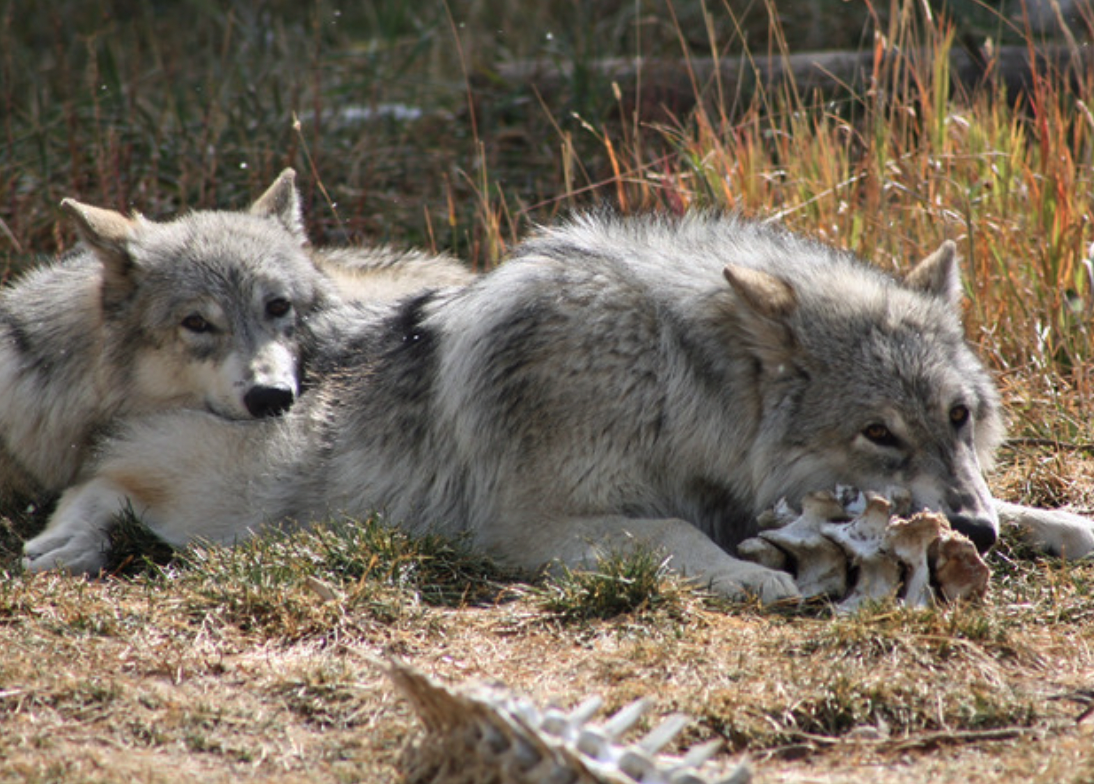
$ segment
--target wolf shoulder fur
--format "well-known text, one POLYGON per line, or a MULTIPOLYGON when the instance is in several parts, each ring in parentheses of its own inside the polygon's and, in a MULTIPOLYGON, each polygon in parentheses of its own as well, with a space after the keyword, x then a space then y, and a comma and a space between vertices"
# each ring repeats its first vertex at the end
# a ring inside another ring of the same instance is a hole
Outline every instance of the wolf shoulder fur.
POLYGON ((552 561, 581 566, 601 552, 643 544, 668 551, 676 568, 730 596, 749 590, 770 601, 797 593, 790 576, 733 558, 735 544, 754 533, 756 514, 779 499, 844 482, 879 491, 897 483, 910 489, 915 505, 943 511, 984 549, 995 540, 998 516, 981 473, 1003 433, 997 395, 986 370, 966 344, 958 317, 959 277, 953 244, 949 242, 900 281, 842 252, 780 230, 730 217, 695 215, 682 219, 590 216, 542 233, 519 246, 511 260, 466 288, 424 294, 379 310, 350 306, 325 310, 311 321, 311 389, 286 415, 275 420, 230 422, 198 412, 178 412, 129 420, 106 443, 87 481, 66 493, 45 532, 25 546, 27 568, 95 572, 102 564, 111 518, 129 503, 163 539, 178 546, 199 538, 231 543, 271 525, 380 512, 410 530, 469 534, 474 545, 512 565, 534 569, 552 561))

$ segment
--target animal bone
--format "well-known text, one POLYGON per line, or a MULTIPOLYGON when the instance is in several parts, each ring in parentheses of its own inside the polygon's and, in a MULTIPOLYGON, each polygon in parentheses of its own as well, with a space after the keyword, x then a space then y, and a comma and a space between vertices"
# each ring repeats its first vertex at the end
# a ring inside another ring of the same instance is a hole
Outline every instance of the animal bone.
POLYGON ((950 528, 946 520, 939 537, 931 546, 929 556, 934 565, 935 578, 939 585, 939 590, 947 601, 983 597, 987 591, 990 578, 990 570, 981 558, 974 544, 966 537, 950 528))
POLYGON ((757 522, 759 530, 765 530, 784 527, 798 517, 798 513, 789 504, 785 498, 781 498, 772 509, 766 510, 757 517, 757 522))
POLYGON ((491 781, 513 784, 716 784, 746 784, 752 779, 749 765, 742 763, 726 776, 717 780, 699 770, 721 746, 720 740, 701 744, 679 759, 658 753, 686 724, 688 718, 675 714, 634 744, 623 745, 619 740, 651 706, 645 698, 629 704, 600 725, 589 723, 602 704, 600 697, 590 697, 569 713, 553 707, 541 712, 531 701, 513 695, 502 687, 482 685, 454 690, 402 663, 392 660, 381 666, 403 696, 407 697, 429 734, 426 740, 408 748, 404 773, 411 784, 474 784, 491 781))
POLYGON ((865 510, 848 524, 824 524, 821 532, 840 546, 858 570, 858 578, 853 589, 839 605, 839 610, 852 611, 859 608, 864 602, 881 600, 895 595, 900 587, 901 568, 899 562, 893 558, 884 546, 890 518, 891 503, 882 496, 867 493, 865 510))
POLYGON ((943 526, 949 529, 949 524, 944 515, 928 512, 920 512, 907 519, 897 517, 890 522, 885 532, 885 548, 906 566, 904 598, 905 605, 915 607, 931 606, 933 599, 931 582, 929 551, 931 544, 939 539, 943 526))
MULTIPOLYGON (((828 521, 846 517, 844 507, 832 492, 822 491, 808 494, 802 501, 802 513, 783 527, 760 531, 759 538, 780 548, 793 559, 798 587, 803 598, 825 595, 842 595, 847 589, 847 567, 846 558, 838 546, 823 535, 822 528, 828 521)), ((759 546, 746 543, 744 552, 737 550, 744 556, 759 546)))
POLYGON ((834 492, 815 492, 803 498, 801 514, 796 516, 784 500, 759 517, 760 534, 738 545, 739 556, 772 568, 796 571, 796 579, 804 599, 824 594, 836 600, 840 611, 853 611, 867 601, 895 597, 910 607, 930 606, 935 597, 931 579, 945 601, 984 596, 991 572, 969 539, 952 530, 944 515, 925 511, 909 516, 910 494, 902 488, 892 488, 884 496, 839 485, 834 492))
MULTIPOLYGON (((738 546, 738 554, 743 558, 769 568, 784 571, 792 571, 793 563, 789 553, 770 541, 758 536, 741 542, 738 546)), ((758 531, 780 529, 794 521, 799 515, 784 498, 778 501, 774 507, 761 513, 757 518, 758 531)))
POLYGON ((740 543, 737 548, 738 555, 742 558, 769 568, 788 572, 792 570, 791 560, 786 552, 764 538, 758 536, 746 540, 740 543))

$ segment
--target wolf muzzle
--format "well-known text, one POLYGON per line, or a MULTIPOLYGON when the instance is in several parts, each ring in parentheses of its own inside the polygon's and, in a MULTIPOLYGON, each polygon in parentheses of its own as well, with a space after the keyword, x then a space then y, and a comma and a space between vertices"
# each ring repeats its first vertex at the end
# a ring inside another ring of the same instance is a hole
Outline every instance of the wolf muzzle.
POLYGON ((288 411, 295 401, 295 393, 290 389, 285 387, 265 386, 255 386, 244 395, 244 404, 251 415, 256 418, 279 416, 288 411))
POLYGON ((981 554, 985 553, 994 546, 998 538, 998 526, 988 519, 958 514, 946 515, 951 525, 955 530, 969 538, 981 554))

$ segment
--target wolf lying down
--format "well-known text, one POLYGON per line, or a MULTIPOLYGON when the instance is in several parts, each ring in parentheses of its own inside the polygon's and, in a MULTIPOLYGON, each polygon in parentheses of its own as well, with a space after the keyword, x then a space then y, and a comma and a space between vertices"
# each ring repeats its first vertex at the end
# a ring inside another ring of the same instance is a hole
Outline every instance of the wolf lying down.
MULTIPOLYGON (((411 531, 469 535, 471 544, 516 567, 589 563, 599 552, 645 545, 668 551, 677 569, 732 597, 748 591, 769 602, 799 593, 790 575, 731 556, 737 544, 756 533, 755 516, 784 496, 796 504, 808 491, 844 484, 878 492, 896 484, 910 489, 913 507, 941 511, 983 551, 998 537, 1000 507, 1010 519, 1027 511, 993 502, 982 474, 1003 434, 998 397, 989 375, 965 342, 959 316, 960 283, 954 244, 947 242, 899 281, 847 254, 768 226, 720 216, 618 218, 596 214, 547 230, 520 245, 509 262, 466 287, 434 290, 379 309, 348 305, 320 310, 309 321, 304 359, 308 390, 283 417, 233 422, 193 410, 121 421, 77 485, 64 494, 46 530, 24 547, 27 568, 96 572, 103 564, 112 519, 128 504, 166 541, 177 546, 199 539, 229 544, 267 528, 378 512, 411 531)), ((1079 557, 1094 548, 1094 528, 1085 519, 1046 512, 1042 518, 1024 516, 1045 545, 1079 557)))
POLYGON ((193 211, 165 224, 66 199, 61 205, 78 226, 83 243, 60 259, 37 268, 0 291, 0 498, 13 493, 59 492, 73 482, 97 432, 118 416, 181 408, 203 409, 232 420, 279 415, 293 403, 299 388, 300 332, 311 315, 341 299, 391 300, 423 288, 423 278, 435 284, 467 283, 472 274, 455 260, 380 248, 317 249, 309 247, 293 170, 288 169, 245 211, 193 211))

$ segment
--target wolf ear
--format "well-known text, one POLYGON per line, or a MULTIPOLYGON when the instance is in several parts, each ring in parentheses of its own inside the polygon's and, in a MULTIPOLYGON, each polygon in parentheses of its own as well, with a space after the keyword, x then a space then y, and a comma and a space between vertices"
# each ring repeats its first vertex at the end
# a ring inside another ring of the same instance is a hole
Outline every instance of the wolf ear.
POLYGON ((904 287, 943 299, 955 309, 961 304, 962 288, 960 273, 957 261, 957 246, 952 240, 945 240, 936 251, 925 258, 908 271, 903 279, 904 287))
POLYGON ((118 212, 85 204, 70 198, 64 198, 60 206, 75 219, 79 234, 85 243, 92 248, 102 264, 104 273, 102 284, 103 304, 108 307, 119 304, 129 297, 136 285, 135 275, 136 267, 128 248, 128 242, 137 226, 137 222, 118 212))
POLYGON ((265 217, 273 217, 279 220, 286 229, 304 245, 307 241, 303 219, 301 200, 295 185, 295 171, 291 168, 285 168, 273 183, 251 206, 249 210, 250 214, 265 217))
POLYGON ((790 313, 797 305, 797 298, 793 289, 784 281, 767 273, 750 268, 736 265, 727 265, 722 273, 738 296, 751 308, 760 315, 770 318, 781 318, 790 313))
POLYGON ((781 366, 796 345, 786 318, 798 307, 798 298, 793 288, 783 280, 767 273, 747 267, 736 265, 726 265, 723 274, 731 288, 736 300, 735 314, 751 347, 761 359, 776 366, 781 366), (741 314, 742 308, 749 312, 741 314))

